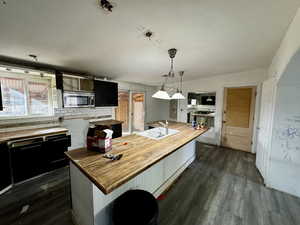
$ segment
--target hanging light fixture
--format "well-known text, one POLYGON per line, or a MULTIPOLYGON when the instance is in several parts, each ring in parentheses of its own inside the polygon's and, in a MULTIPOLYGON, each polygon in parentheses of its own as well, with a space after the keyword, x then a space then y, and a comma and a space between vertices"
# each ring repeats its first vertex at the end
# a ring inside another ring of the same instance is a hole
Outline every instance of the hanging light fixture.
POLYGON ((176 93, 174 93, 171 99, 176 99, 180 100, 181 99, 185 99, 184 95, 182 93, 182 83, 184 71, 180 71, 179 73, 180 79, 180 90, 178 87, 176 93))
POLYGON ((165 76, 165 83, 162 84, 161 89, 151 96, 154 98, 160 99, 169 100, 171 99, 169 95, 165 90, 165 84, 167 81, 168 75, 163 75, 164 78, 165 76))
POLYGON ((174 78, 175 74, 174 69, 174 59, 177 52, 177 49, 173 48, 171 49, 169 49, 168 52, 169 56, 171 60, 171 64, 169 73, 168 74, 169 77, 174 78))
POLYGON ((180 89, 177 88, 177 89, 176 93, 172 95, 172 98, 170 96, 165 90, 165 86, 167 82, 167 78, 173 78, 175 77, 174 66, 174 59, 176 55, 178 49, 172 48, 168 50, 168 53, 171 60, 171 64, 169 74, 162 76, 165 77, 165 83, 163 83, 160 90, 155 93, 155 94, 151 96, 154 98, 169 100, 171 99, 185 99, 185 98, 182 94, 182 79, 184 72, 185 71, 181 71, 179 72, 180 78, 180 89))

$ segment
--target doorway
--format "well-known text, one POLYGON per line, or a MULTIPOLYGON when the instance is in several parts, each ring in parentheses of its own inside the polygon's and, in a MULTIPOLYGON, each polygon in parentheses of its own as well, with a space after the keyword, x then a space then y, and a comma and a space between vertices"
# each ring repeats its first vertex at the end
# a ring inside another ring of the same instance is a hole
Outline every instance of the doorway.
POLYGON ((131 113, 132 117, 132 132, 136 132, 143 131, 145 126, 144 121, 145 123, 145 94, 143 93, 132 93, 132 105, 132 109, 131 113))
POLYGON ((253 131, 254 118, 256 93, 256 86, 249 86, 247 87, 235 87, 225 88, 224 93, 223 122, 221 140, 221 145, 225 147, 248 152, 251 152, 253 131))
POLYGON ((118 106, 115 110, 115 116, 116 120, 123 121, 122 126, 122 133, 126 135, 135 132, 143 131, 144 130, 145 118, 145 93, 141 92, 130 91, 124 90, 120 90, 118 94, 118 106))
POLYGON ((130 103, 130 95, 129 91, 119 91, 118 94, 118 106, 119 107, 115 108, 115 116, 116 120, 122 121, 122 132, 125 133, 129 133, 129 123, 130 103))

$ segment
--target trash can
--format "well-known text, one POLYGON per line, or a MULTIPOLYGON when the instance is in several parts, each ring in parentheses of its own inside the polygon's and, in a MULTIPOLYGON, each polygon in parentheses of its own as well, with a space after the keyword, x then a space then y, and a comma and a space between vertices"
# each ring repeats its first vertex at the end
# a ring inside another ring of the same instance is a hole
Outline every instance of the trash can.
POLYGON ((158 204, 154 196, 150 193, 146 191, 142 190, 129 190, 115 200, 113 204, 113 218, 114 225, 128 225, 126 224, 135 225, 157 225, 158 213, 158 204))

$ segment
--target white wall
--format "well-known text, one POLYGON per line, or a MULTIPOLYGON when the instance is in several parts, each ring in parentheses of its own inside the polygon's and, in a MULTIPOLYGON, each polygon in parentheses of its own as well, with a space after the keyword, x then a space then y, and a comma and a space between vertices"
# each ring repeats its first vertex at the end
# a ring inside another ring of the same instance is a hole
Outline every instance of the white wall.
POLYGON ((153 98, 152 99, 152 95, 157 91, 157 87, 139 84, 124 82, 118 82, 119 84, 119 89, 121 90, 140 91, 145 93, 146 94, 146 98, 145 100, 146 104, 145 109, 145 121, 147 122, 164 119, 167 119, 169 112, 169 103, 170 102, 153 98))
MULTIPOLYGON (((279 84, 277 91, 277 99, 275 108, 274 125, 274 129, 272 138, 270 158, 268 178, 268 185, 273 188, 295 195, 300 197, 300 105, 299 101, 300 97, 300 85, 283 85, 279 84)), ((299 59, 299 74, 300 72, 300 57, 299 59)))
MULTIPOLYGON (((204 78, 196 80, 188 81, 183 83, 183 92, 186 97, 188 92, 200 91, 209 92, 216 92, 216 106, 215 127, 205 134, 199 137, 199 141, 207 143, 219 145, 221 140, 222 114, 223 104, 223 100, 224 88, 226 87, 247 86, 251 85, 258 86, 258 92, 256 108, 256 119, 258 119, 259 110, 260 106, 260 86, 263 81, 267 78, 267 69, 258 69, 254 70, 237 73, 222 75, 217 76, 209 78, 204 78)), ((181 100, 179 102, 178 117, 180 121, 185 122, 187 121, 187 100, 181 100)), ((254 137, 255 140, 255 134, 254 137)))
POLYGON ((284 37, 277 52, 273 59, 272 63, 269 68, 268 72, 270 77, 275 77, 279 79, 283 73, 290 60, 300 47, 300 28, 299 30, 300 24, 300 8, 299 8, 284 37))
POLYGON ((270 113, 270 118, 272 118, 271 114, 274 114, 274 120, 270 122, 273 124, 273 131, 269 151, 270 151, 268 160, 267 177, 265 177, 268 186, 300 197, 300 111, 300 106, 299 102, 300 96, 300 31, 300 8, 290 25, 285 36, 282 41, 280 46, 269 68, 268 73, 269 77, 274 77, 277 81, 277 90, 274 111, 270 113))
POLYGON ((274 114, 273 127, 273 132, 270 150, 269 164, 267 180, 267 185, 271 187, 300 197, 300 117, 300 75, 300 49, 290 60, 277 83, 277 91, 274 114))

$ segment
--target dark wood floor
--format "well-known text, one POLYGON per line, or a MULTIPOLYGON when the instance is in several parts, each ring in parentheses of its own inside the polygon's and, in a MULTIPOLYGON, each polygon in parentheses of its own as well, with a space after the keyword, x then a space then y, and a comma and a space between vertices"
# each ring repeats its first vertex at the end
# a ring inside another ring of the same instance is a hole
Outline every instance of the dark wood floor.
POLYGON ((70 209, 71 205, 70 198, 70 192, 69 171, 68 166, 28 182, 18 185, 10 191, 1 196, 0 197, 0 224, 3 225, 73 225, 71 218, 70 209))
POLYGON ((262 184, 262 180, 255 166, 255 156, 249 153, 213 147, 204 145, 198 153, 198 159, 185 171, 181 177, 168 192, 165 199, 159 202, 160 210, 160 217, 159 225, 260 225, 300 225, 300 199, 284 193, 267 188, 262 184))
MULTIPOLYGON (((265 188, 262 183, 261 177, 255 167, 255 156, 251 154, 204 145, 199 148, 197 159, 182 175, 167 193, 165 198, 159 201, 160 212, 159 225, 231 225, 239 224, 248 225, 300 225, 300 199, 281 192, 265 188)), ((70 210, 70 192, 68 168, 63 168, 50 174, 20 185, 0 197, 0 225, 73 225, 70 210)))

